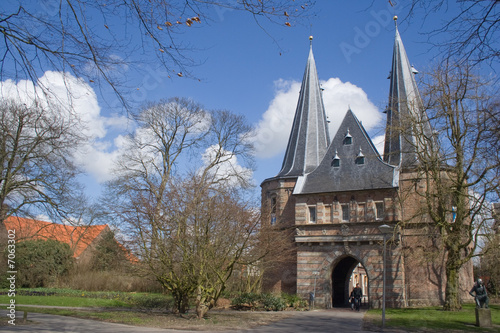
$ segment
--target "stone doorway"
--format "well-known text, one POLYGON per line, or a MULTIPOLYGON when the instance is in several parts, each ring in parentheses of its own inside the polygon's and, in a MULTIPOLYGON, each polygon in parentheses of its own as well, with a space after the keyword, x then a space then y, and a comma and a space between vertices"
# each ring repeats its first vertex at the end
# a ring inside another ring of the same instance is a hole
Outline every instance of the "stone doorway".
POLYGON ((362 302, 366 304, 368 300, 366 291, 368 290, 368 280, 366 272, 361 263, 355 258, 350 256, 346 256, 338 261, 332 271, 332 307, 349 307, 349 296, 352 289, 358 282, 363 290, 364 296, 362 302))

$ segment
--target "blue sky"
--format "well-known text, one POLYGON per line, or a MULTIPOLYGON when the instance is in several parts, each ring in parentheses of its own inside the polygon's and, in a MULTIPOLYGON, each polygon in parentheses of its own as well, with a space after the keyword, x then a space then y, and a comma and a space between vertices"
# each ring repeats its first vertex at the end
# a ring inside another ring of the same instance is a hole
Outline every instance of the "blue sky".
MULTIPOLYGON (((190 68, 195 78, 173 75, 169 78, 159 70, 148 65, 139 73, 128 73, 124 67, 122 77, 127 85, 136 88, 129 96, 136 107, 148 101, 156 101, 176 96, 192 98, 209 109, 227 109, 246 116, 249 122, 257 127, 257 169, 254 173, 254 181, 257 186, 266 178, 275 176, 280 170, 298 95, 299 84, 302 78, 309 50, 309 36, 313 35, 313 50, 319 77, 323 82, 326 112, 331 122, 331 138, 349 105, 367 128, 375 143, 383 133, 385 122, 383 112, 388 99, 389 82, 387 78, 390 69, 395 30, 393 16, 399 15, 398 25, 410 61, 420 72, 429 69, 437 50, 431 48, 424 33, 441 23, 445 15, 435 15, 425 20, 418 11, 411 21, 405 20, 407 1, 392 1, 393 7, 386 1, 342 1, 318 0, 309 17, 298 21, 290 20, 291 27, 261 21, 264 29, 260 28, 248 13, 218 8, 211 11, 212 21, 185 27, 182 39, 200 50, 189 54, 200 65, 190 68)), ((81 114, 89 120, 95 144, 87 147, 87 154, 79 157, 79 161, 88 172, 84 180, 89 188, 89 195, 98 196, 104 180, 109 179, 109 165, 116 155, 121 136, 128 127, 124 112, 112 107, 114 96, 106 92, 102 94, 89 82, 85 87, 87 91, 78 106, 81 114)), ((57 73, 48 73, 43 79, 57 81, 57 73)), ((3 89, 15 83, 3 81, 3 89)), ((79 89, 80 82, 74 82, 75 89, 79 89)))
MULTIPOLYGON (((352 84, 359 89, 354 92, 350 89, 345 89, 344 106, 336 105, 337 109, 330 108, 326 105, 328 115, 333 124, 339 125, 349 103, 356 114, 362 114, 363 110, 353 108, 360 99, 359 91, 364 91, 379 114, 378 122, 370 127, 370 134, 374 137, 383 133, 384 120, 382 112, 388 100, 389 82, 387 78, 390 69, 395 30, 393 16, 400 15, 399 28, 410 59, 416 68, 420 69, 429 63, 428 45, 424 43, 427 37, 420 34, 421 20, 415 18, 410 25, 403 20, 405 13, 401 5, 392 6, 386 1, 379 1, 372 4, 355 1, 328 1, 320 0, 314 10, 315 14, 309 19, 292 23, 292 27, 265 24, 265 31, 259 28, 250 16, 234 11, 214 11, 214 21, 207 26, 198 26, 192 31, 186 32, 186 37, 195 45, 206 48, 201 53, 193 55, 204 64, 192 69, 201 81, 182 78, 167 79, 155 89, 147 92, 153 100, 173 96, 184 96, 192 98, 209 108, 226 109, 245 115, 252 124, 257 125, 263 121, 263 116, 278 96, 283 95, 287 100, 288 123, 286 129, 280 129, 280 135, 287 139, 298 96, 298 85, 290 92, 292 82, 301 82, 309 50, 309 35, 313 35, 313 50, 320 80, 326 81, 335 78, 341 81, 338 85, 352 84)), ((286 144, 281 140, 281 150, 272 156, 257 155, 257 169, 254 175, 256 185, 268 177, 275 176, 280 170, 286 144)), ((367 115, 362 121, 365 125, 374 115, 367 115)), ((274 142, 264 142, 268 151, 274 142)))

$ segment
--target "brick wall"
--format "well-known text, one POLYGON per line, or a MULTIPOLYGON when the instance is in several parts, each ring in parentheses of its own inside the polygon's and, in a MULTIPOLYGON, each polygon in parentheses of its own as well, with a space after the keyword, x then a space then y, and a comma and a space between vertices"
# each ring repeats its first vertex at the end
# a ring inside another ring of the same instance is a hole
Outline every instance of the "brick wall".
MULTIPOLYGON (((335 292, 348 294, 348 280, 344 291, 334 286, 332 275, 337 267, 346 263, 361 263, 365 269, 369 280, 368 287, 369 306, 377 308, 382 306, 383 274, 383 237, 378 227, 383 224, 389 224, 395 231, 388 243, 387 256, 387 283, 386 298, 388 307, 399 307, 443 304, 446 279, 444 268, 445 255, 439 242, 439 234, 432 229, 426 214, 421 214, 423 199, 418 193, 427 190, 424 182, 415 181, 417 174, 408 172, 400 174, 400 188, 304 195, 292 195, 295 179, 278 180, 274 179, 262 183, 262 201, 263 223, 270 223, 271 199, 276 197, 276 224, 289 232, 291 228, 295 228, 295 238, 290 240, 290 246, 296 248, 296 258, 276 266, 265 273, 263 287, 265 291, 282 292, 296 292, 300 296, 307 299, 316 286, 316 306, 321 307, 331 307, 335 292), (342 206, 348 208, 349 216, 346 221, 343 217, 342 206), (382 215, 377 212, 377 204, 383 204, 384 211, 382 215), (313 224, 310 214, 316 211, 316 218, 313 224)), ((467 292, 473 284, 472 263, 468 262, 461 271, 461 297, 467 299, 467 292)))

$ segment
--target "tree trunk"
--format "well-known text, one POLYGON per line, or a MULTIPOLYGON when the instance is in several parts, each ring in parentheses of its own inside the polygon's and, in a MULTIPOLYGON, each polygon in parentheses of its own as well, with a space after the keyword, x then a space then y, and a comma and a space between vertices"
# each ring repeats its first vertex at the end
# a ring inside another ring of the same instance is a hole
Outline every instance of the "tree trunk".
POLYGON ((196 301, 196 311, 198 319, 202 320, 207 312, 208 312, 209 308, 206 304, 206 296, 203 295, 201 286, 198 286, 197 290, 196 301))
POLYGON ((176 293, 172 293, 174 299, 175 307, 173 310, 175 314, 182 314, 186 313, 189 308, 189 299, 188 295, 184 294, 176 293))
POLYGON ((460 267, 459 263, 460 259, 460 255, 458 251, 448 249, 448 257, 446 263, 446 274, 447 278, 445 294, 445 299, 444 310, 451 311, 457 311, 462 309, 460 297, 459 282, 459 273, 460 267))

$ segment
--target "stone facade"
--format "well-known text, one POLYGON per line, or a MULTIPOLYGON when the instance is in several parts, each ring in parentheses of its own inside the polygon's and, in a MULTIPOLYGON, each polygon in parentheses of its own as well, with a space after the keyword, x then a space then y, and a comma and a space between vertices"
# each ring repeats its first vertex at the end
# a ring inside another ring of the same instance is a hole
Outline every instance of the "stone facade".
MULTIPOLYGON (((271 180, 262 186, 262 200, 261 205, 262 209, 263 223, 270 224, 292 236, 284 240, 293 251, 291 255, 296 258, 296 247, 293 235, 293 230, 295 223, 295 198, 292 194, 295 183, 295 179, 287 179, 271 180)), ((286 260, 285 262, 281 261, 272 263, 271 267, 268 267, 266 273, 263 278, 263 289, 275 293, 286 292, 294 295, 297 291, 296 286, 297 266, 295 260, 286 260)))
MULTIPOLYGON (((292 195, 294 180, 272 180, 262 184, 263 206, 270 211, 272 198, 276 198, 276 226, 295 226, 295 238, 291 245, 296 247, 296 259, 286 264, 281 265, 266 274, 264 289, 269 291, 295 293, 307 299, 310 292, 315 292, 316 298, 315 305, 327 308, 347 305, 349 292, 349 277, 358 263, 364 267, 368 280, 368 302, 370 307, 381 308, 383 283, 383 236, 377 227, 383 224, 393 227, 395 231, 389 238, 387 245, 386 272, 386 303, 388 307, 398 307, 432 305, 439 305, 443 303, 446 280, 444 268, 445 257, 440 247, 438 234, 431 232, 428 224, 421 220, 405 222, 405 228, 401 228, 405 217, 402 212, 413 214, 418 208, 419 201, 411 197, 402 202, 399 200, 402 195, 399 188, 383 190, 330 193, 305 195, 292 195), (342 206, 347 205, 349 213, 348 220, 343 220, 342 206), (310 208, 314 208, 316 213, 315 223, 310 222, 310 208), (382 203, 383 213, 379 208, 382 203)), ((466 299, 469 286, 473 284, 472 264, 468 263, 462 270, 462 297, 466 299)), ((406 173, 401 178, 410 177, 406 173)))

